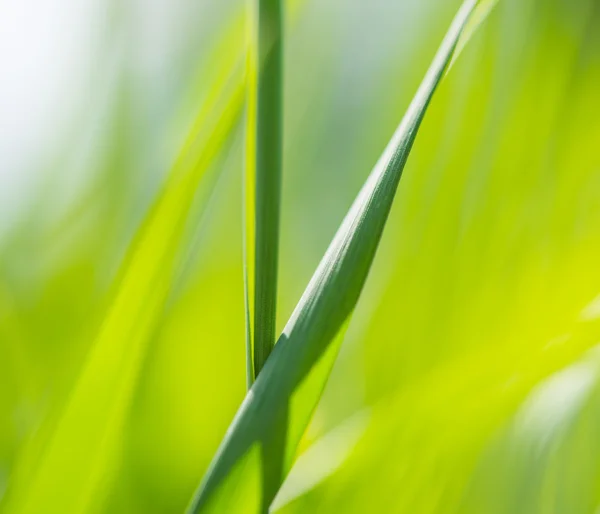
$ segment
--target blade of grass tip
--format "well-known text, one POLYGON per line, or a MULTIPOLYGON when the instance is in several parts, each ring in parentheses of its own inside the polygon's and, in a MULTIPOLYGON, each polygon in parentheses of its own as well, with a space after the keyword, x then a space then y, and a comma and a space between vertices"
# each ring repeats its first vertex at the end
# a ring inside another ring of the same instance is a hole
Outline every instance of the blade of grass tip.
POLYGON ((500 0, 479 0, 462 33, 456 45, 456 47, 450 63, 447 68, 446 73, 448 73, 458 58, 470 39, 477 30, 479 26, 487 17, 500 0))
POLYGON ((461 6, 406 114, 342 223, 264 367, 238 411, 189 507, 191 513, 248 511, 248 505, 257 506, 256 511, 263 512, 272 501, 293 461, 299 440, 312 414, 331 368, 347 321, 356 304, 370 268, 406 161, 429 102, 452 56, 460 36, 476 4, 477 0, 467 0, 461 6), (271 474, 271 483, 261 484, 262 465, 282 470, 271 474), (257 456, 259 447, 271 456, 269 461, 261 463, 257 456), (250 491, 246 484, 260 484, 262 491, 250 491))
POLYGON ((197 121, 157 201, 140 229, 125 263, 116 294, 84 367, 54 431, 35 469, 31 469, 11 495, 10 512, 28 513, 51 512, 86 512, 92 509, 115 456, 115 451, 147 345, 167 299, 179 261, 180 250, 183 245, 186 222, 199 184, 218 155, 240 116, 243 103, 243 60, 237 52, 234 62, 224 61, 197 121))
POLYGON ((249 388, 264 365, 275 343, 275 332, 280 204, 282 153, 282 4, 280 0, 248 0, 248 35, 247 86, 245 189, 245 263, 247 383, 249 388))

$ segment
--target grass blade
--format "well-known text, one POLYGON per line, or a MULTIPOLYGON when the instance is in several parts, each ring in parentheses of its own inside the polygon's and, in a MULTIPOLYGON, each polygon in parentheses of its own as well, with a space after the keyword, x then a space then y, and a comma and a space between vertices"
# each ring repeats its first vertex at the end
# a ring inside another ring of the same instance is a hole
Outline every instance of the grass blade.
POLYGON ((298 442, 312 414, 330 370, 348 319, 357 302, 371 265, 406 161, 429 102, 452 56, 460 36, 476 4, 476 0, 466 0, 460 8, 405 116, 348 213, 298 304, 260 375, 244 400, 190 506, 189 512, 229 512, 246 511, 249 504, 264 512, 273 499, 293 461, 298 442), (264 455, 262 465, 270 469, 263 477, 262 493, 249 489, 248 484, 261 484, 259 450, 264 455))
POLYGON ((115 453, 148 342, 158 322, 180 260, 180 251, 184 243, 187 218, 199 185, 226 142, 240 115, 243 101, 243 62, 237 52, 225 57, 199 116, 162 192, 138 233, 124 266, 114 298, 82 371, 62 414, 38 462, 19 474, 25 479, 15 485, 7 511, 23 513, 56 512, 87 512, 94 509, 115 458, 115 453))
POLYGON ((249 0, 249 33, 247 77, 247 108, 245 182, 246 221, 245 226, 245 259, 247 380, 249 388, 262 368, 275 343, 275 330, 279 228, 282 152, 282 8, 280 0, 249 0))
MULTIPOLYGON (((600 317, 571 325, 572 332, 551 341, 539 342, 516 340, 500 347, 491 348, 484 345, 477 351, 448 362, 373 406, 369 426, 341 471, 327 484, 328 494, 319 506, 322 512, 339 511, 371 512, 375 499, 390 512, 407 513, 459 512, 470 513, 539 512, 532 506, 523 511, 519 508, 529 493, 537 499, 546 492, 569 489, 552 485, 547 491, 535 473, 548 471, 559 460, 538 460, 544 453, 544 447, 554 453, 560 446, 560 436, 551 442, 553 429, 564 435, 565 425, 578 426, 569 422, 566 413, 577 413, 579 402, 598 377, 598 340, 600 317), (510 421, 518 420, 544 385, 566 372, 568 381, 542 395, 543 405, 532 431, 531 410, 526 421, 530 442, 522 439, 517 444, 529 451, 519 451, 501 445, 522 434, 510 421), (503 467, 515 457, 528 461, 526 465, 503 467), (579 368, 576 379, 568 372, 574 364, 579 368), (522 488, 528 480, 534 480, 535 486, 522 488), (361 482, 359 486, 349 489, 347 485, 361 482), (390 412, 403 414, 390 417, 390 412)), ((582 476, 586 475, 581 460, 575 459, 582 476)), ((594 448, 586 439, 585 452, 594 448)), ((580 512, 567 507, 564 512, 580 512)))

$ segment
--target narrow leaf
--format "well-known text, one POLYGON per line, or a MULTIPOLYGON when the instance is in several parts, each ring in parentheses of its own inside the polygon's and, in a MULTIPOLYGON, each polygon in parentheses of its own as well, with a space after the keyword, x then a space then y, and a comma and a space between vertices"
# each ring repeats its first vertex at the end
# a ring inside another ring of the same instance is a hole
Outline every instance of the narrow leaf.
POLYGON ((189 512, 248 512, 244 485, 250 483, 262 483, 262 501, 253 503, 264 512, 273 499, 293 462, 299 440, 311 416, 328 376, 350 315, 355 307, 373 260, 404 166, 429 102, 452 56, 458 40, 476 4, 476 0, 467 0, 462 5, 405 116, 345 218, 264 367, 242 404, 190 506, 189 512), (257 462, 256 456, 259 446, 262 450, 264 470, 257 462))
POLYGON ((275 330, 278 252, 282 151, 282 8, 280 0, 249 0, 249 31, 247 73, 247 98, 245 188, 245 264, 247 379, 249 388, 262 368, 275 343, 275 330))
POLYGON ((94 508, 116 457, 115 453, 149 340, 159 320, 180 260, 179 255, 185 239, 185 225, 197 190, 211 164, 217 157, 239 117, 243 99, 243 64, 238 51, 231 55, 232 60, 225 59, 194 127, 160 195, 136 237, 126 261, 115 295, 102 326, 65 408, 38 462, 23 473, 23 483, 17 484, 7 511, 23 513, 58 512, 88 512, 94 508))

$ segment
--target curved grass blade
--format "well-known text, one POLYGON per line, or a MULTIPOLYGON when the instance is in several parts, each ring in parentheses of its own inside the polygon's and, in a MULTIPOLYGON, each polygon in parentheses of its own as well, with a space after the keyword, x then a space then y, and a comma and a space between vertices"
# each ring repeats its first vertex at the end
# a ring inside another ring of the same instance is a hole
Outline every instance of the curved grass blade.
POLYGON ((250 503, 265 512, 272 501, 293 461, 299 440, 311 416, 329 374, 348 320, 357 302, 372 263, 405 163, 430 100, 452 56, 457 43, 478 1, 466 0, 460 8, 405 116, 341 225, 257 380, 245 398, 189 508, 189 512, 253 512, 247 508, 250 503), (267 469, 262 478, 262 494, 255 490, 248 494, 247 484, 260 484, 262 470, 257 455, 258 448, 262 450, 264 460, 261 465, 267 469))
POLYGON ((275 343, 275 331, 278 261, 279 223, 282 156, 282 4, 281 0, 249 0, 249 32, 247 71, 247 90, 245 188, 245 265, 247 382, 249 388, 262 368, 275 343))
POLYGON ((226 142, 241 113, 244 89, 243 63, 238 50, 225 56, 201 112, 159 198, 140 229, 129 253, 112 303, 85 365, 60 418, 38 462, 19 474, 25 478, 13 490, 7 512, 29 513, 50 512, 89 512, 97 502, 114 460, 122 428, 149 340, 158 323, 180 261, 180 251, 184 245, 186 223, 199 185, 226 142))

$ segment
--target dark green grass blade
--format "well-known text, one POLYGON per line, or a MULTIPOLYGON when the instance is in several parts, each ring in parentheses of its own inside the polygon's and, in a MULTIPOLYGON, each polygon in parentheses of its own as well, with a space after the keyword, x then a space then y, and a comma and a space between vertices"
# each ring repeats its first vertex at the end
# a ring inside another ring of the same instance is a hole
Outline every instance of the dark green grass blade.
POLYGON ((239 410, 190 506, 189 512, 261 512, 273 499, 293 461, 298 442, 312 414, 330 370, 347 321, 357 302, 371 265, 406 161, 429 102, 452 56, 457 43, 477 2, 472 0, 463 3, 406 114, 347 215, 321 262, 266 364, 239 410), (262 463, 267 470, 261 490, 261 453, 268 459, 262 463))
POLYGON ((247 345, 247 374, 249 388, 262 368, 275 343, 275 328, 276 306, 282 153, 282 37, 283 29, 281 0, 249 0, 249 30, 247 80, 247 105, 245 191, 246 212, 245 235, 245 261, 247 345))

